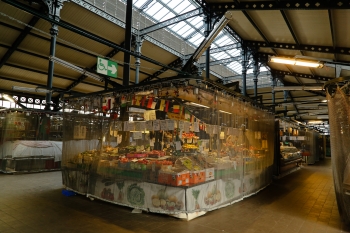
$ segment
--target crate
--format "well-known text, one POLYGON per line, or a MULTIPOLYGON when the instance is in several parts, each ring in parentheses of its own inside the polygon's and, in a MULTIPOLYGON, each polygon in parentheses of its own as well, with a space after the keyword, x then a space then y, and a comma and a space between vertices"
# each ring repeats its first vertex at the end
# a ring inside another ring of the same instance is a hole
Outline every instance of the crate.
POLYGON ((203 182, 207 181, 206 180, 206 171, 204 170, 201 170, 197 171, 190 171, 189 174, 189 184, 195 184, 203 182))
POLYGON ((162 184, 166 184, 174 186, 183 186, 189 184, 189 171, 175 172, 170 172, 160 171, 158 175, 158 183, 162 184))

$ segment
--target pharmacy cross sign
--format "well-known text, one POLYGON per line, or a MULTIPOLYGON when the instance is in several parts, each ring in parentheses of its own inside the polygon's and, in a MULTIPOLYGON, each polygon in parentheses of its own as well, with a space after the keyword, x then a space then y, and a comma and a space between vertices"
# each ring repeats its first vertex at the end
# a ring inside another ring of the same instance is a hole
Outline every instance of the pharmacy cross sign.
POLYGON ((116 62, 110 61, 108 59, 100 58, 102 57, 97 57, 97 73, 99 73, 112 77, 116 78, 117 77, 117 73, 118 65, 116 62))

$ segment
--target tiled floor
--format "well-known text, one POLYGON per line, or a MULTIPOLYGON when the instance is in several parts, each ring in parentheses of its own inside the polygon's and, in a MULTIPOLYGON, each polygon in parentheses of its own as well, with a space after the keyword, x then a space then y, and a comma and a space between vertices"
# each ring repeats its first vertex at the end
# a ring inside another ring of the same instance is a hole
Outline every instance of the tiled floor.
POLYGON ((188 222, 164 215, 147 213, 137 214, 131 213, 131 209, 98 201, 91 201, 82 195, 67 197, 61 194, 62 187, 61 172, 55 172, 17 175, 0 175, 0 232, 62 232, 66 233, 73 232, 105 232, 128 233, 137 232, 146 233, 150 232, 155 233, 200 232, 204 233, 227 232, 253 233, 258 232, 289 233, 321 233, 350 232, 341 221, 337 209, 329 159, 315 165, 307 166, 296 172, 274 182, 264 190, 257 194, 231 206, 210 212, 203 216, 188 222))

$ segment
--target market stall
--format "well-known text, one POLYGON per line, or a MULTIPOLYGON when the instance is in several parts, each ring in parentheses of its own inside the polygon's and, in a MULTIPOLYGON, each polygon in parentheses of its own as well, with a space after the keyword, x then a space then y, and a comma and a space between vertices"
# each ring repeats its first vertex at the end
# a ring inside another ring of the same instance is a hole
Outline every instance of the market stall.
POLYGON ((259 191, 271 182, 272 176, 273 154, 274 116, 266 111, 228 94, 222 95, 220 90, 186 82, 185 85, 165 85, 154 87, 149 91, 135 91, 124 93, 71 99, 65 107, 64 120, 64 129, 70 130, 64 134, 62 167, 63 171, 63 183, 69 189, 79 193, 113 203, 152 212, 169 214, 180 218, 191 219, 207 212, 236 202, 259 191))
POLYGON ((62 154, 62 118, 57 114, 52 114, 50 115, 34 113, 31 111, 11 110, 2 112, 0 118, 1 122, 0 127, 0 171, 5 173, 24 172, 46 171, 49 170, 60 169, 60 166, 62 154))

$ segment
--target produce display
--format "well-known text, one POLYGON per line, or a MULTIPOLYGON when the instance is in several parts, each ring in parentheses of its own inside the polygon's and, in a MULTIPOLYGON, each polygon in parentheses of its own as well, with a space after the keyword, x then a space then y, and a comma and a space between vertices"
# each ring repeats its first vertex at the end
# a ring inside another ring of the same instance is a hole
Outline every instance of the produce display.
MULTIPOLYGON (((97 138, 98 142, 92 150, 91 144, 82 142, 72 154, 70 150, 64 165, 66 180, 75 178, 77 186, 81 183, 77 175, 82 169, 88 178, 88 186, 84 185, 86 195, 119 204, 152 212, 174 214, 184 213, 188 214, 212 210, 235 202, 249 195, 258 191, 269 183, 272 170, 273 158, 273 145, 270 140, 273 136, 274 119, 265 112, 242 103, 235 101, 235 107, 224 97, 209 94, 193 96, 193 92, 186 88, 186 95, 180 88, 175 96, 170 95, 174 91, 167 88, 161 91, 158 96, 141 95, 137 94, 118 96, 126 101, 117 105, 117 96, 114 102, 116 106, 111 110, 118 113, 119 118, 108 116, 109 110, 106 110, 100 120, 101 127, 99 133, 92 134, 87 128, 87 134, 97 138), (205 99, 209 106, 205 108, 186 104, 190 102, 198 102, 200 98, 205 99), (126 108, 127 116, 123 117, 121 104, 126 108), (182 102, 180 97, 193 98, 182 102), (260 113, 261 117, 253 117, 260 113), (68 170, 74 168, 73 172, 68 170)), ((85 100, 71 101, 70 106, 78 106, 85 100)), ((72 113, 67 113, 71 120, 75 117, 72 113)), ((98 102, 91 98, 89 104, 98 102)))

